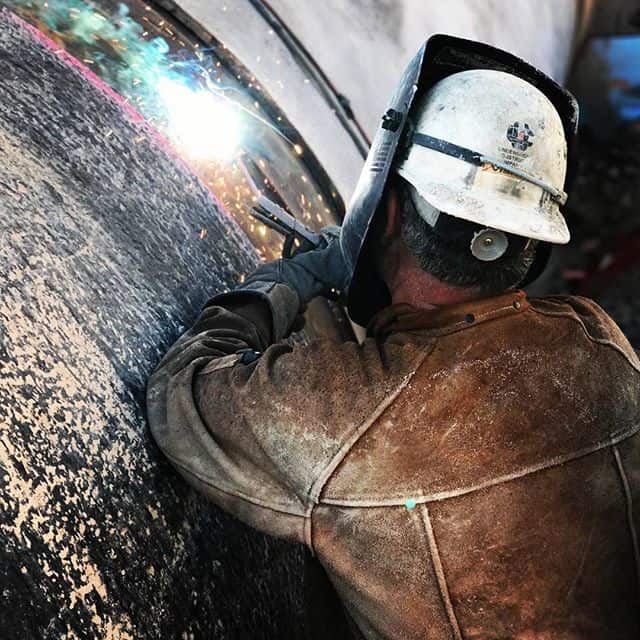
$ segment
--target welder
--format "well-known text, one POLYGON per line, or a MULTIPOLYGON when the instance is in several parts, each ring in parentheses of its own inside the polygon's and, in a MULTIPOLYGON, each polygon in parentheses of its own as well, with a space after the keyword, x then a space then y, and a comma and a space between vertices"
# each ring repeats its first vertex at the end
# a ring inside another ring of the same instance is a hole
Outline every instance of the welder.
POLYGON ((149 382, 148 415, 157 443, 184 477, 222 508, 259 530, 307 545, 322 563, 346 610, 353 638, 573 640, 632 640, 640 637, 640 362, 619 328, 592 300, 574 297, 529 298, 522 288, 542 273, 551 245, 570 241, 564 214, 567 165, 573 154, 578 112, 574 98, 544 74, 514 56, 484 44, 440 35, 430 38, 409 65, 382 119, 340 233, 325 230, 322 247, 262 265, 235 291, 212 298, 193 327, 170 350, 149 382), (368 329, 364 342, 293 344, 286 340, 305 305, 316 296, 343 298, 352 319, 368 329))

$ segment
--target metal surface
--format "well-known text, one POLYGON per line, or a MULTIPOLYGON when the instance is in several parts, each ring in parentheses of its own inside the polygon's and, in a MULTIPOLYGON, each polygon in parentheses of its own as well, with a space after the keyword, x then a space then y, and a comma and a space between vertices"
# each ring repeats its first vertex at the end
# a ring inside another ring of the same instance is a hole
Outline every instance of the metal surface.
POLYGON ((257 263, 255 250, 206 189, 118 97, 40 39, 39 34, 3 13, 0 18, 0 207, 0 568, 2 637, 13 640, 189 638, 298 638, 302 624, 301 584, 302 558, 298 549, 257 534, 223 514, 195 494, 172 471, 150 439, 142 411, 146 378, 163 352, 192 320, 208 297, 233 285, 237 278, 257 263))
MULTIPOLYGON (((362 164, 362 154, 354 142, 348 130, 344 128, 331 105, 327 102, 320 87, 300 64, 300 59, 267 21, 248 0, 235 0, 231 2, 220 0, 182 0, 176 3, 171 0, 162 0, 161 4, 178 19, 188 21, 190 27, 206 42, 207 32, 221 43, 249 69, 266 94, 275 101, 299 133, 325 170, 342 198, 346 200, 352 191, 362 164)), ((300 3, 301 10, 306 13, 308 5, 300 3)))
POLYGON ((348 97, 338 92, 334 85, 299 39, 289 28, 283 19, 266 0, 249 0, 256 10, 276 32, 301 67, 315 83, 319 91, 351 138, 363 158, 366 158, 369 146, 369 140, 354 114, 348 97))
MULTIPOLYGON (((380 115, 403 70, 422 43, 435 33, 445 33, 484 42, 509 51, 526 60, 560 82, 564 81, 579 22, 585 24, 589 14, 582 0, 490 0, 452 0, 447 2, 438 0, 325 0, 321 3, 296 0, 268 0, 270 5, 280 15, 339 91, 349 97, 355 115, 371 137, 375 133, 380 115)), ((213 21, 215 17, 215 7, 230 3, 225 0, 208 0, 213 21)), ((600 0, 600 4, 611 4, 610 0, 600 0)), ((191 0, 179 4, 191 4, 191 0)))

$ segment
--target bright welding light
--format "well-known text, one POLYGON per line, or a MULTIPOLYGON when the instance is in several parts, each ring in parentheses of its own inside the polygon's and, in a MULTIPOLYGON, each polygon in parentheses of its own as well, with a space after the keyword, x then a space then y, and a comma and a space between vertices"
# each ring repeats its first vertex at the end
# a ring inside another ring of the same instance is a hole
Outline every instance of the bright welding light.
POLYGON ((168 136, 192 158, 200 160, 208 159, 229 160, 233 157, 241 142, 242 132, 242 120, 238 110, 234 109, 232 104, 206 91, 194 91, 178 81, 162 77, 157 86, 159 94, 166 106, 168 115, 168 136))

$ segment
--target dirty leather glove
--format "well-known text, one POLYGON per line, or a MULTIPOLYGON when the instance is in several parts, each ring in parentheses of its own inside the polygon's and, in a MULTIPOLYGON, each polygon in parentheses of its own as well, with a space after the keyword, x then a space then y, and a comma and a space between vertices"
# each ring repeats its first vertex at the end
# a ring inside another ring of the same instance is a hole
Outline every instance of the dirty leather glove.
POLYGON ((322 296, 337 299, 346 288, 347 282, 347 270, 339 244, 340 227, 328 226, 321 231, 322 243, 319 247, 305 251, 305 245, 291 258, 285 258, 266 263, 257 268, 244 283, 230 293, 217 296, 209 303, 227 307, 239 303, 248 296, 259 297, 267 303, 271 312, 272 326, 272 340, 279 340, 288 335, 296 319, 309 301, 315 297, 322 296))
POLYGON ((323 229, 321 233, 321 245, 317 248, 312 248, 305 250, 304 244, 292 258, 284 258, 261 265, 245 282, 239 289, 244 290, 251 290, 256 283, 269 282, 285 284, 292 288, 298 295, 301 305, 305 305, 312 299, 318 296, 322 296, 337 299, 346 286, 347 271, 340 247, 339 240, 340 228, 332 225, 323 229))

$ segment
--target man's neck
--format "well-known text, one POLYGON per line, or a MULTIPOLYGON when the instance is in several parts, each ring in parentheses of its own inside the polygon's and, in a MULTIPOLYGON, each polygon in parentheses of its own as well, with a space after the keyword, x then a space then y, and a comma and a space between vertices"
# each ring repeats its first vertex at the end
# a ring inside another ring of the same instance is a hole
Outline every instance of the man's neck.
POLYGON ((380 249, 382 259, 378 266, 391 295, 392 304, 408 304, 420 309, 433 309, 439 307, 467 302, 481 297, 476 288, 465 288, 453 286, 442 282, 422 269, 416 259, 409 251, 402 238, 397 199, 393 196, 389 202, 387 214, 387 228, 384 234, 380 249))
POLYGON ((391 291, 392 304, 408 304, 421 309, 431 309, 471 301, 479 297, 474 289, 463 289, 445 284, 422 271, 415 279, 410 276, 391 291))
POLYGON ((392 274, 388 274, 387 285, 391 294, 392 304, 408 304, 420 309, 431 309, 470 301, 480 297, 476 289, 458 287, 444 283, 423 270, 412 256, 406 254, 401 256, 397 256, 398 260, 392 274))

